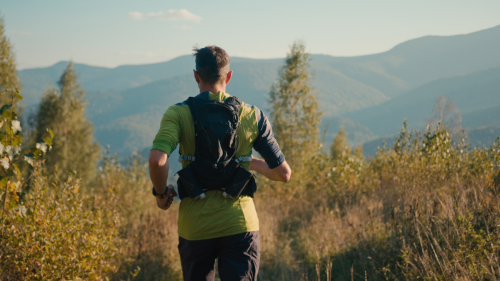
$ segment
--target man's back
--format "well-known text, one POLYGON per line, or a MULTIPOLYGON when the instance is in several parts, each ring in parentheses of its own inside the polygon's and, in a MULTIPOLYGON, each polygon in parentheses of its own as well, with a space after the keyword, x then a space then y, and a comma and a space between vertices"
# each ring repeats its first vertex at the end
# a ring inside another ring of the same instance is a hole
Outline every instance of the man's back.
MULTIPOLYGON (((178 224, 178 232, 181 237, 190 240, 208 239, 259 230, 259 222, 252 198, 244 195, 234 199, 226 199, 220 190, 215 190, 206 193, 206 198, 202 200, 197 199, 185 198, 181 201, 178 224)), ((267 117, 256 107, 243 103, 240 112, 240 124, 238 128, 239 144, 235 157, 251 156, 253 146, 257 144, 256 149, 266 155, 270 162, 277 166, 285 160, 282 154, 272 155, 274 151, 278 153, 279 149, 268 125, 267 117)), ((153 149, 172 152, 176 147, 177 143, 180 142, 180 155, 187 156, 195 156, 195 134, 192 114, 186 103, 178 103, 167 110, 162 120, 160 130, 153 143, 153 149)), ((226 93, 220 92, 215 94, 204 92, 197 96, 202 98, 223 101, 231 96, 226 93)), ((250 162, 246 161, 239 163, 249 170, 250 162)), ((185 159, 182 164, 183 169, 192 162, 185 159)))

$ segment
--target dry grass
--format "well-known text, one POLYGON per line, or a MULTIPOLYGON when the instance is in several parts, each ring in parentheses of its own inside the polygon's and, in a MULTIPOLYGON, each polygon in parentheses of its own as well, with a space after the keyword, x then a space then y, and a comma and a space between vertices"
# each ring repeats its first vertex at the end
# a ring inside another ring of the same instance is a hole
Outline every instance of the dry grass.
MULTIPOLYGON (((500 279, 500 209, 498 193, 500 186, 498 143, 490 149, 469 149, 459 142, 452 142, 445 130, 439 129, 420 136, 403 131, 398 145, 393 149, 383 150, 373 159, 366 161, 346 152, 341 159, 332 160, 326 154, 315 159, 316 166, 312 166, 306 171, 296 171, 293 175, 301 179, 285 184, 278 184, 259 178, 259 191, 255 199, 261 230, 261 264, 259 280, 492 280, 500 279)), ((177 249, 176 219, 178 205, 166 212, 157 210, 153 200, 145 200, 135 214, 130 214, 124 233, 129 242, 129 248, 125 250, 127 258, 115 279, 132 279, 131 273, 138 265, 141 269, 134 280, 181 280, 180 264, 177 249)), ((144 180, 142 193, 133 195, 126 204, 133 204, 139 198, 149 198, 149 184, 144 180)), ((137 175, 142 167, 136 167, 137 171, 124 173, 137 175)))
MULTIPOLYGON (((403 131, 396 147, 378 152, 376 157, 368 161, 347 151, 338 159, 333 159, 328 155, 317 155, 304 171, 295 169, 293 182, 285 184, 274 183, 259 177, 259 189, 255 199, 261 230, 261 264, 258 280, 500 280, 500 153, 500 142, 487 149, 470 149, 461 141, 452 141, 445 130, 437 129, 421 136, 403 131)), ((128 165, 120 165, 114 158, 106 156, 97 180, 88 188, 81 187, 87 196, 86 206, 104 211, 118 211, 120 218, 120 237, 128 242, 121 252, 119 268, 113 280, 182 280, 178 250, 177 221, 178 203, 166 212, 158 209, 150 192, 150 185, 146 166, 138 157, 132 157, 128 165)))
MULTIPOLYGON (((296 180, 286 184, 277 184, 259 177, 259 191, 255 199, 261 230, 261 264, 259 280, 495 280, 500 279, 500 209, 498 193, 500 186, 498 143, 490 149, 470 149, 462 142, 453 142, 444 129, 437 129, 421 136, 403 131, 397 147, 381 151, 374 159, 367 161, 347 151, 340 159, 333 160, 327 155, 318 155, 306 171, 295 171, 294 176, 296 180)), ((121 269, 114 279, 133 280, 134 269, 141 268, 134 280, 181 280, 181 271, 177 248, 176 224, 178 205, 166 212, 156 209, 153 198, 149 194, 149 183, 143 166, 137 161, 116 175, 110 172, 106 177, 110 179, 122 179, 114 186, 134 186, 135 190, 127 189, 122 205, 136 211, 123 213, 127 223, 122 232, 129 243, 121 269)), ((102 186, 110 185, 110 181, 103 181, 102 186)))

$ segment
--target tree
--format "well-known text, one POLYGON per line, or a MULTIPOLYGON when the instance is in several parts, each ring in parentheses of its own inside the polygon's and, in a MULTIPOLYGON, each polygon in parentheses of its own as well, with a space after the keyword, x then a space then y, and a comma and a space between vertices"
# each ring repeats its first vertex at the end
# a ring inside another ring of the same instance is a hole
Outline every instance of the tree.
POLYGON ((58 174, 51 180, 65 180, 71 172, 76 171, 78 177, 84 179, 89 179, 95 174, 97 163, 100 157, 100 146, 94 141, 92 124, 86 119, 85 110, 85 93, 78 81, 74 66, 71 61, 65 70, 58 83, 59 89, 49 86, 43 96, 37 113, 32 119, 32 123, 35 130, 35 137, 37 140, 49 129, 53 130, 56 137, 54 138, 51 152, 46 158, 47 169, 49 175, 58 174), (54 173, 54 169, 57 169, 57 173, 54 173))
POLYGON ((338 133, 335 137, 333 141, 331 147, 331 151, 332 157, 335 161, 335 159, 339 159, 341 158, 343 153, 347 151, 347 152, 351 153, 348 147, 347 146, 347 138, 346 133, 343 127, 341 127, 338 133))
POLYGON ((301 41, 297 41, 292 46, 288 54, 284 65, 279 71, 279 76, 278 80, 271 88, 269 101, 272 107, 271 117, 274 133, 288 162, 293 169, 295 173, 309 161, 319 150, 319 126, 321 122, 321 112, 318 111, 318 104, 316 100, 316 95, 313 90, 309 85, 312 77, 309 71, 310 64, 309 54, 305 52, 305 44, 301 41))
MULTIPOLYGON (((0 92, 6 91, 11 88, 16 88, 20 91, 21 85, 19 79, 17 75, 15 59, 12 46, 9 40, 5 35, 5 26, 3 17, 0 16, 0 92)), ((3 94, 0 98, 0 104, 5 104, 9 102, 7 96, 6 98, 3 94)))
POLYGON ((440 123, 441 124, 449 129, 452 135, 456 135, 460 133, 462 129, 461 124, 462 118, 457 107, 455 105, 452 100, 447 100, 445 97, 441 96, 436 101, 431 118, 426 121, 427 125, 434 128, 440 123))

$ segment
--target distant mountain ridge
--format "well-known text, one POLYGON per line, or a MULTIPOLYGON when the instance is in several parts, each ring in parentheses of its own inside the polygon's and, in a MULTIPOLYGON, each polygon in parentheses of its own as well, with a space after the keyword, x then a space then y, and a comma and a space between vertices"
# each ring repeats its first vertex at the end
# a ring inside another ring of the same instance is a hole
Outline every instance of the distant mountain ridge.
POLYGON ((391 135, 397 133, 401 127, 403 119, 407 118, 409 128, 418 129, 425 127, 424 120, 432 114, 432 111, 438 97, 443 96, 452 101, 464 116, 464 124, 467 128, 492 124, 500 120, 480 120, 483 118, 495 118, 495 109, 489 109, 493 111, 490 115, 486 115, 488 111, 483 111, 486 109, 496 105, 500 105, 500 67, 494 67, 485 70, 465 75, 460 75, 448 78, 439 79, 426 84, 391 100, 373 107, 346 114, 346 117, 350 118, 369 128, 377 135, 391 135))
MULTIPOLYGON (((487 79, 486 74, 471 74, 489 68, 493 69, 500 65, 500 26, 464 35, 446 36, 428 36, 407 41, 398 45, 386 52, 371 55, 354 57, 335 57, 327 55, 311 55, 311 70, 315 74, 313 84, 317 91, 320 109, 324 111, 323 126, 329 125, 328 142, 343 124, 346 128, 351 144, 360 144, 381 135, 394 134, 394 130, 399 130, 403 115, 408 115, 409 121, 418 123, 431 109, 436 96, 450 94, 455 88, 463 94, 465 103, 471 105, 470 99, 471 91, 465 91, 470 83, 484 79, 488 80, 491 90, 484 88, 483 95, 494 95, 497 88, 495 70, 489 70, 493 76, 487 79), (485 76, 474 80, 474 75, 485 76), (448 77, 452 80, 439 80, 448 77)), ((88 107, 87 112, 96 129, 96 137, 101 145, 112 144, 112 151, 125 155, 150 145, 158 128, 161 117, 167 107, 198 93, 193 77, 194 59, 189 54, 165 62, 142 65, 125 65, 114 68, 96 67, 76 63, 76 68, 80 80, 87 92, 88 107)), ((233 57, 230 65, 234 72, 233 78, 226 91, 267 112, 269 106, 267 102, 269 89, 276 78, 278 69, 284 64, 284 59, 253 59, 233 57)), ((53 66, 19 71, 26 107, 33 107, 38 103, 44 90, 49 83, 55 84, 66 66, 66 62, 59 62, 53 66)), ((480 111, 471 124, 483 124, 480 111)), ((476 107, 468 107, 467 111, 477 110, 486 105, 480 101, 476 107)), ((492 96, 487 106, 500 105, 492 96)), ((462 102, 453 100, 458 104, 462 102)))
MULTIPOLYGON (((329 57, 329 61, 334 64, 340 69, 342 64, 347 67, 357 66, 393 77, 408 84, 407 90, 413 88, 436 79, 475 72, 491 67, 500 65, 500 57, 498 53, 500 49, 500 25, 491 28, 467 34, 448 36, 426 36, 406 41, 383 53, 363 56, 342 58, 336 57, 329 57)), ((389 92, 385 92, 390 96, 389 92)))

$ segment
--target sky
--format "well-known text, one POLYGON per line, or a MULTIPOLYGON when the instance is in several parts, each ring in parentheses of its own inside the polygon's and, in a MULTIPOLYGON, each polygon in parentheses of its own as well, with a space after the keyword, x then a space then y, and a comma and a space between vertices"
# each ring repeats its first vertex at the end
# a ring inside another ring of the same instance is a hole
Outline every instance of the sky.
POLYGON ((193 46, 217 45, 225 49, 230 56, 257 58, 274 58, 285 57, 290 45, 296 40, 304 40, 310 53, 338 56, 354 56, 383 52, 407 40, 429 35, 440 35, 444 36, 468 33, 500 25, 500 0, 382 0, 313 0, 301 1, 285 0, 221 1, 217 0, 207 1, 190 0, 176 1, 87 0, 83 1, 63 0, 0 0, 0 14, 4 17, 7 35, 14 46, 18 69, 50 66, 62 60, 66 60, 98 66, 113 67, 126 64, 142 64, 160 62, 191 53, 193 46))

